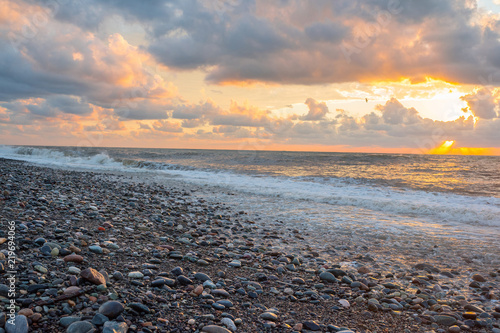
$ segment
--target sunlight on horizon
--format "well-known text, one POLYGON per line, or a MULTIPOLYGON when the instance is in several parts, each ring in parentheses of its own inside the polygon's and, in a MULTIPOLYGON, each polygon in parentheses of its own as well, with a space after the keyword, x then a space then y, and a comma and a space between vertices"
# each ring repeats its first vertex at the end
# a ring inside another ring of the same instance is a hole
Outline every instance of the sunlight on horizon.
POLYGON ((452 140, 448 140, 443 142, 442 144, 428 151, 428 154, 439 155, 497 155, 498 153, 492 148, 487 148, 465 147, 454 147, 456 142, 452 140))

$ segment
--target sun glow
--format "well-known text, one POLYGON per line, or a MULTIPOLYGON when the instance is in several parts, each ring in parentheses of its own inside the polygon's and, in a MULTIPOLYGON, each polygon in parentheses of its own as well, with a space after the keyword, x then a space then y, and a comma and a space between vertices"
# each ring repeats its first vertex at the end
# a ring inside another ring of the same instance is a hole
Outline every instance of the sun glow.
POLYGON ((439 146, 432 149, 428 151, 428 154, 445 155, 494 155, 495 153, 493 149, 489 148, 483 148, 461 147, 454 147, 456 141, 450 140, 444 142, 439 146))

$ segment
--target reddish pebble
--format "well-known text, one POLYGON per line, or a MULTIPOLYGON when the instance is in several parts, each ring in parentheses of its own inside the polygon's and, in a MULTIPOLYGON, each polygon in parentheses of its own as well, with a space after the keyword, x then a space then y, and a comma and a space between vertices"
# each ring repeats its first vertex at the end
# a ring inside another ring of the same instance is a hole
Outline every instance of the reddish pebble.
POLYGON ((71 286, 67 288, 63 291, 63 294, 70 294, 79 292, 81 289, 79 287, 75 286, 71 286))
POLYGON ((472 278, 474 281, 481 282, 486 282, 486 280, 482 275, 476 274, 472 276, 472 278))
POLYGON ((79 263, 83 262, 83 257, 79 255, 75 254, 71 254, 64 257, 64 259, 65 262, 72 262, 79 263))
POLYGON ((107 230, 103 227, 98 227, 98 230, 100 231, 104 231, 107 230))
POLYGON ((43 316, 39 313, 35 313, 29 317, 32 321, 33 322, 35 323, 39 321, 42 317, 43 316))
POLYGON ((25 308, 20 310, 19 309, 18 315, 23 315, 27 317, 31 316, 32 314, 33 316, 33 311, 31 309, 25 308))
POLYGON ((203 291, 203 286, 200 285, 198 286, 193 290, 193 294, 197 296, 201 295, 203 291))
POLYGON ((368 268, 364 266, 358 268, 358 273, 362 274, 366 274, 370 273, 370 272, 369 268, 368 268))

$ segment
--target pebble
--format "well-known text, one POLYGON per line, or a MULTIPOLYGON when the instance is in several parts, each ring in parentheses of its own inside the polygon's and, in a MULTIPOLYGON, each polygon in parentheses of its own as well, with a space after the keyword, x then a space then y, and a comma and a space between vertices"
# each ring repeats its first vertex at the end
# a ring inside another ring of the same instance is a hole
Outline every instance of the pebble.
POLYGON ((60 318, 59 322, 61 326, 66 327, 70 326, 73 323, 79 321, 81 321, 81 317, 64 317, 60 318))
POLYGON ((181 275, 177 276, 177 282, 178 282, 182 285, 189 285, 193 284, 193 281, 185 276, 184 275, 181 275))
POLYGON ((160 287, 164 285, 166 285, 170 287, 172 287, 176 285, 176 281, 174 280, 162 277, 159 278, 151 282, 151 285, 154 287, 160 287))
POLYGON ((64 259, 65 262, 71 262, 80 263, 84 260, 82 256, 75 254, 71 254, 64 257, 64 259))
POLYGON ((92 268, 88 268, 82 271, 81 270, 80 276, 86 280, 93 283, 97 285, 101 284, 106 285, 106 281, 103 275, 94 269, 92 268))
POLYGON ((211 279, 207 274, 201 273, 196 273, 194 276, 194 278, 203 282, 208 281, 206 280, 211 280, 211 279))
POLYGON ((134 279, 142 279, 144 276, 144 274, 140 272, 136 271, 135 271, 128 273, 128 277, 134 279))
POLYGON ((344 299, 342 299, 338 301, 344 308, 348 308, 350 307, 350 303, 346 300, 344 299))
MULTIPOLYGON (((20 220, 18 242, 23 259, 19 275, 19 315, 25 315, 33 331, 63 331, 79 321, 82 331, 127 332, 209 331, 226 333, 238 329, 242 332, 297 331, 353 332, 345 327, 318 325, 329 318, 347 324, 367 324, 366 331, 431 332, 446 333, 473 331, 495 332, 500 316, 500 306, 495 306, 498 296, 498 272, 471 262, 467 268, 458 262, 450 264, 445 272, 433 266, 437 259, 449 255, 434 247, 437 256, 430 256, 429 262, 410 266, 403 260, 392 261, 371 244, 344 243, 320 250, 313 244, 306 245, 307 232, 291 229, 285 223, 253 221, 245 214, 234 214, 226 205, 203 202, 196 192, 184 194, 173 187, 124 181, 108 182, 106 176, 95 173, 61 172, 26 165, 26 170, 19 174, 8 171, 0 174, 0 187, 7 187, 15 201, 1 207, 4 219, 20 220), (74 294, 82 290, 82 296, 58 301, 56 297, 74 294), (88 260, 99 268, 99 273, 84 264, 88 260), (93 250, 99 247, 106 256, 95 256, 93 250), (28 184, 37 190, 35 195, 21 184, 28 184), (287 237, 288 232, 299 239, 297 243, 287 237), (179 263, 187 266, 170 269, 179 263), (39 201, 36 196, 48 198, 39 201)), ((0 252, 0 275, 5 269, 5 250, 0 252)), ((9 287, 0 284, 0 295, 7 298, 9 287)), ((5 325, 6 314, 0 312, 0 327, 5 325)))
POLYGON ((222 289, 215 289, 211 291, 211 295, 212 293, 213 295, 218 296, 229 297, 229 293, 226 291, 222 289))
POLYGON ((193 295, 198 296, 202 294, 203 290, 203 286, 198 286, 192 291, 193 295))
POLYGON ((98 254, 102 254, 104 252, 102 248, 100 246, 96 245, 91 245, 93 246, 89 246, 89 250, 94 253, 98 254))
POLYGON ((32 309, 26 308, 19 310, 17 314, 20 315, 24 315, 25 317, 29 317, 33 315, 33 313, 32 309))
POLYGON ((128 325, 124 322, 108 321, 104 324, 102 333, 127 333, 128 331, 128 325))
POLYGON ((94 325, 91 323, 87 321, 76 321, 78 322, 74 322, 67 328, 66 333, 91 333, 96 331, 94 325))
POLYGON ((171 273, 175 276, 183 275, 183 269, 180 267, 175 267, 175 268, 171 270, 171 273))
POLYGON ((434 316, 434 318, 439 325, 450 326, 454 325, 457 321, 457 319, 451 316, 443 315, 438 315, 434 316))
POLYGON ((77 267, 73 266, 69 266, 71 267, 68 267, 68 273, 77 275, 81 273, 81 270, 77 267))
POLYGON ((305 283, 304 279, 300 278, 293 278, 292 281, 292 283, 301 285, 305 284, 305 283))
POLYGON ((202 328, 202 332, 211 333, 231 333, 231 331, 223 327, 215 325, 207 325, 202 328))
POLYGON ((484 311, 484 310, 472 304, 466 304, 464 307, 464 309, 472 312, 479 313, 483 313, 484 311))
POLYGON ((8 286, 4 284, 0 284, 0 296, 7 297, 8 297, 9 292, 9 288, 8 286))
POLYGON ((232 267, 237 268, 241 267, 241 262, 238 260, 235 260, 231 261, 228 265, 232 267))
POLYGON ((233 332, 236 332, 237 330, 237 328, 235 324, 232 319, 226 317, 221 319, 221 323, 227 327, 227 328, 233 332))
POLYGON ((56 247, 54 249, 53 247, 50 253, 51 256, 53 257, 57 257, 59 254, 60 250, 56 247))
POLYGON ((357 271, 358 271, 358 273, 362 274, 366 274, 370 273, 370 269, 369 268, 365 266, 360 266, 362 267, 359 267, 357 271))
POLYGON ((212 281, 208 280, 203 283, 203 287, 211 289, 216 289, 217 287, 212 281))
POLYGON ((36 265, 35 267, 34 265, 34 269, 38 271, 43 274, 46 274, 48 272, 47 268, 44 267, 40 265, 36 265))
POLYGON ((29 327, 27 317, 23 315, 16 315, 14 319, 14 323, 11 323, 8 319, 5 325, 5 331, 8 333, 26 333, 29 331, 29 327))
POLYGON ((265 312, 259 316, 264 320, 277 321, 278 319, 278 318, 276 314, 269 312, 265 312))
POLYGON ((96 313, 98 314, 95 314, 91 322, 93 324, 97 326, 102 326, 105 322, 109 321, 109 318, 104 315, 100 313, 96 313))
POLYGON ((145 305, 140 303, 131 303, 127 305, 136 311, 146 313, 150 313, 150 309, 145 305))
POLYGON ((326 272, 322 272, 319 276, 320 279, 324 281, 331 282, 338 282, 338 280, 332 273, 328 272, 324 271, 326 272))
POLYGON ((320 331, 321 329, 321 327, 314 321, 306 321, 302 323, 304 328, 308 330, 315 331, 320 331))
POLYGON ((481 282, 486 282, 486 277, 485 279, 482 275, 478 274, 476 274, 472 276, 472 278, 474 281, 481 282))
POLYGON ((99 309, 99 313, 111 319, 113 319, 117 317, 124 311, 124 307, 123 304, 117 301, 108 301, 100 306, 99 309))

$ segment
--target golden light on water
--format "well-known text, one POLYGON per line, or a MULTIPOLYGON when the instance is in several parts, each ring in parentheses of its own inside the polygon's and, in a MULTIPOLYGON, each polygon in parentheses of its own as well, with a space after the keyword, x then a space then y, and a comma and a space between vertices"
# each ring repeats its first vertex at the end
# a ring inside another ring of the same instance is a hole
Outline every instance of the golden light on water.
POLYGON ((445 155, 495 155, 495 151, 490 148, 484 148, 462 147, 454 147, 456 142, 452 140, 448 140, 443 142, 440 146, 434 148, 428 151, 428 154, 445 155))

